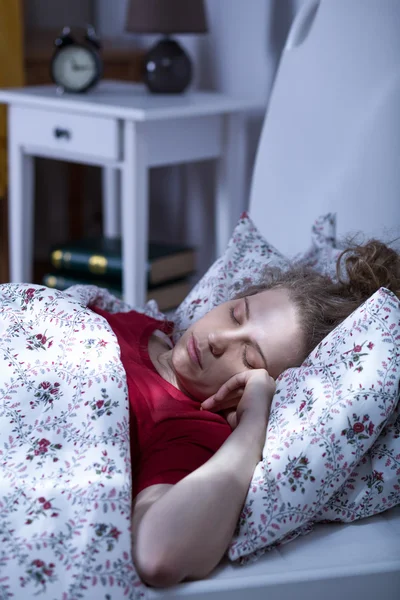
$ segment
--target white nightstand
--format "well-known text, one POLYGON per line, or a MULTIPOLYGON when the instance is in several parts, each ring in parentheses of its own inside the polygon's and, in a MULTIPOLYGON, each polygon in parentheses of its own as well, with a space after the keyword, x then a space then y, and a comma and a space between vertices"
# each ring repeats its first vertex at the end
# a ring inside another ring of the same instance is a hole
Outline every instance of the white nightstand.
POLYGON ((258 108, 254 105, 213 92, 195 92, 183 95, 150 95, 142 85, 104 80, 95 90, 85 95, 58 95, 54 86, 42 86, 0 91, 0 102, 9 104, 9 220, 10 274, 12 282, 29 282, 32 277, 32 263, 34 184, 33 157, 37 156, 101 166, 103 170, 103 193, 104 235, 121 235, 123 252, 123 287, 125 300, 134 305, 142 305, 145 297, 148 230, 148 171, 150 167, 197 161, 213 158, 218 159, 218 168, 215 213, 216 250, 218 255, 223 251, 239 215, 244 189, 245 149, 243 119, 243 112, 258 108))

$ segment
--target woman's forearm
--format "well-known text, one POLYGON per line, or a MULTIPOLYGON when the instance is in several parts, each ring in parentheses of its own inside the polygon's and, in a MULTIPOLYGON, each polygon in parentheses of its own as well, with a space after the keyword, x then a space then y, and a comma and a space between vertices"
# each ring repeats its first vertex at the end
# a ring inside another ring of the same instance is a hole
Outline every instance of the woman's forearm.
POLYGON ((263 418, 256 418, 252 415, 244 415, 238 426, 212 458, 201 467, 168 490, 160 499, 153 503, 143 516, 137 529, 134 544, 134 559, 139 571, 150 584, 164 586, 173 584, 188 578, 198 578, 206 576, 218 563, 223 556, 232 538, 239 515, 245 499, 255 466, 260 459, 265 437, 267 421, 263 418))

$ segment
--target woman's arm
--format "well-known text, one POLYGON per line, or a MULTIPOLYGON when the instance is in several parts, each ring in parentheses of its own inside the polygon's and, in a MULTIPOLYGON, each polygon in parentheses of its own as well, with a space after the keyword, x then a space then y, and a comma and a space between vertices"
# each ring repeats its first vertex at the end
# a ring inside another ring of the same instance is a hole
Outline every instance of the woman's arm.
POLYGON ((153 486, 138 496, 133 520, 133 555, 135 564, 142 579, 150 585, 163 587, 175 584, 185 579, 202 578, 209 574, 222 558, 232 538, 239 515, 245 499, 254 469, 261 456, 274 386, 273 381, 266 371, 259 370, 245 374, 247 382, 244 394, 237 410, 238 426, 212 458, 201 467, 173 486, 153 486))

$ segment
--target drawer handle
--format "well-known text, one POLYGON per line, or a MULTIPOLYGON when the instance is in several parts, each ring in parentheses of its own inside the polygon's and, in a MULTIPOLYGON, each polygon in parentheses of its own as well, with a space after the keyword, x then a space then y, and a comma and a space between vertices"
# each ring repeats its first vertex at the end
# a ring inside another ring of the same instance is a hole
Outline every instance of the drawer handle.
POLYGON ((58 139, 59 139, 63 138, 68 140, 72 137, 70 131, 66 129, 63 129, 58 127, 54 129, 54 136, 58 139))

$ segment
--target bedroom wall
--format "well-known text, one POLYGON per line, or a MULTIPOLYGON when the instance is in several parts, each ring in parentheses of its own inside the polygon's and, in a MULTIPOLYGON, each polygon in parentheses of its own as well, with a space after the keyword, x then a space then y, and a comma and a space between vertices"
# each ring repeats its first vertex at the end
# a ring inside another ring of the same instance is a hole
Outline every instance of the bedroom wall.
MULTIPOLYGON (((247 209, 252 170, 259 137, 271 88, 281 52, 290 25, 300 2, 293 0, 208 0, 207 7, 209 18, 209 35, 199 38, 197 46, 198 83, 200 87, 214 89, 236 97, 246 98, 260 108, 246 118, 246 193, 242 200, 241 210, 247 209)), ((212 215, 213 181, 213 167, 209 164, 203 164, 196 167, 202 171, 203 180, 209 184, 203 189, 198 200, 194 195, 194 202, 207 202, 212 215)), ((195 220, 188 218, 187 233, 195 239, 203 239, 209 229, 209 224, 204 218, 201 231, 195 225, 195 220)), ((212 239, 208 238, 206 249, 210 248, 207 256, 204 252, 203 264, 205 267, 212 261, 213 255, 212 239)))
POLYGON ((92 16, 93 0, 68 0, 68 2, 56 2, 53 0, 24 0, 23 4, 25 21, 29 28, 51 28, 58 27, 60 23, 64 23, 73 26, 73 25, 91 21, 92 16))

